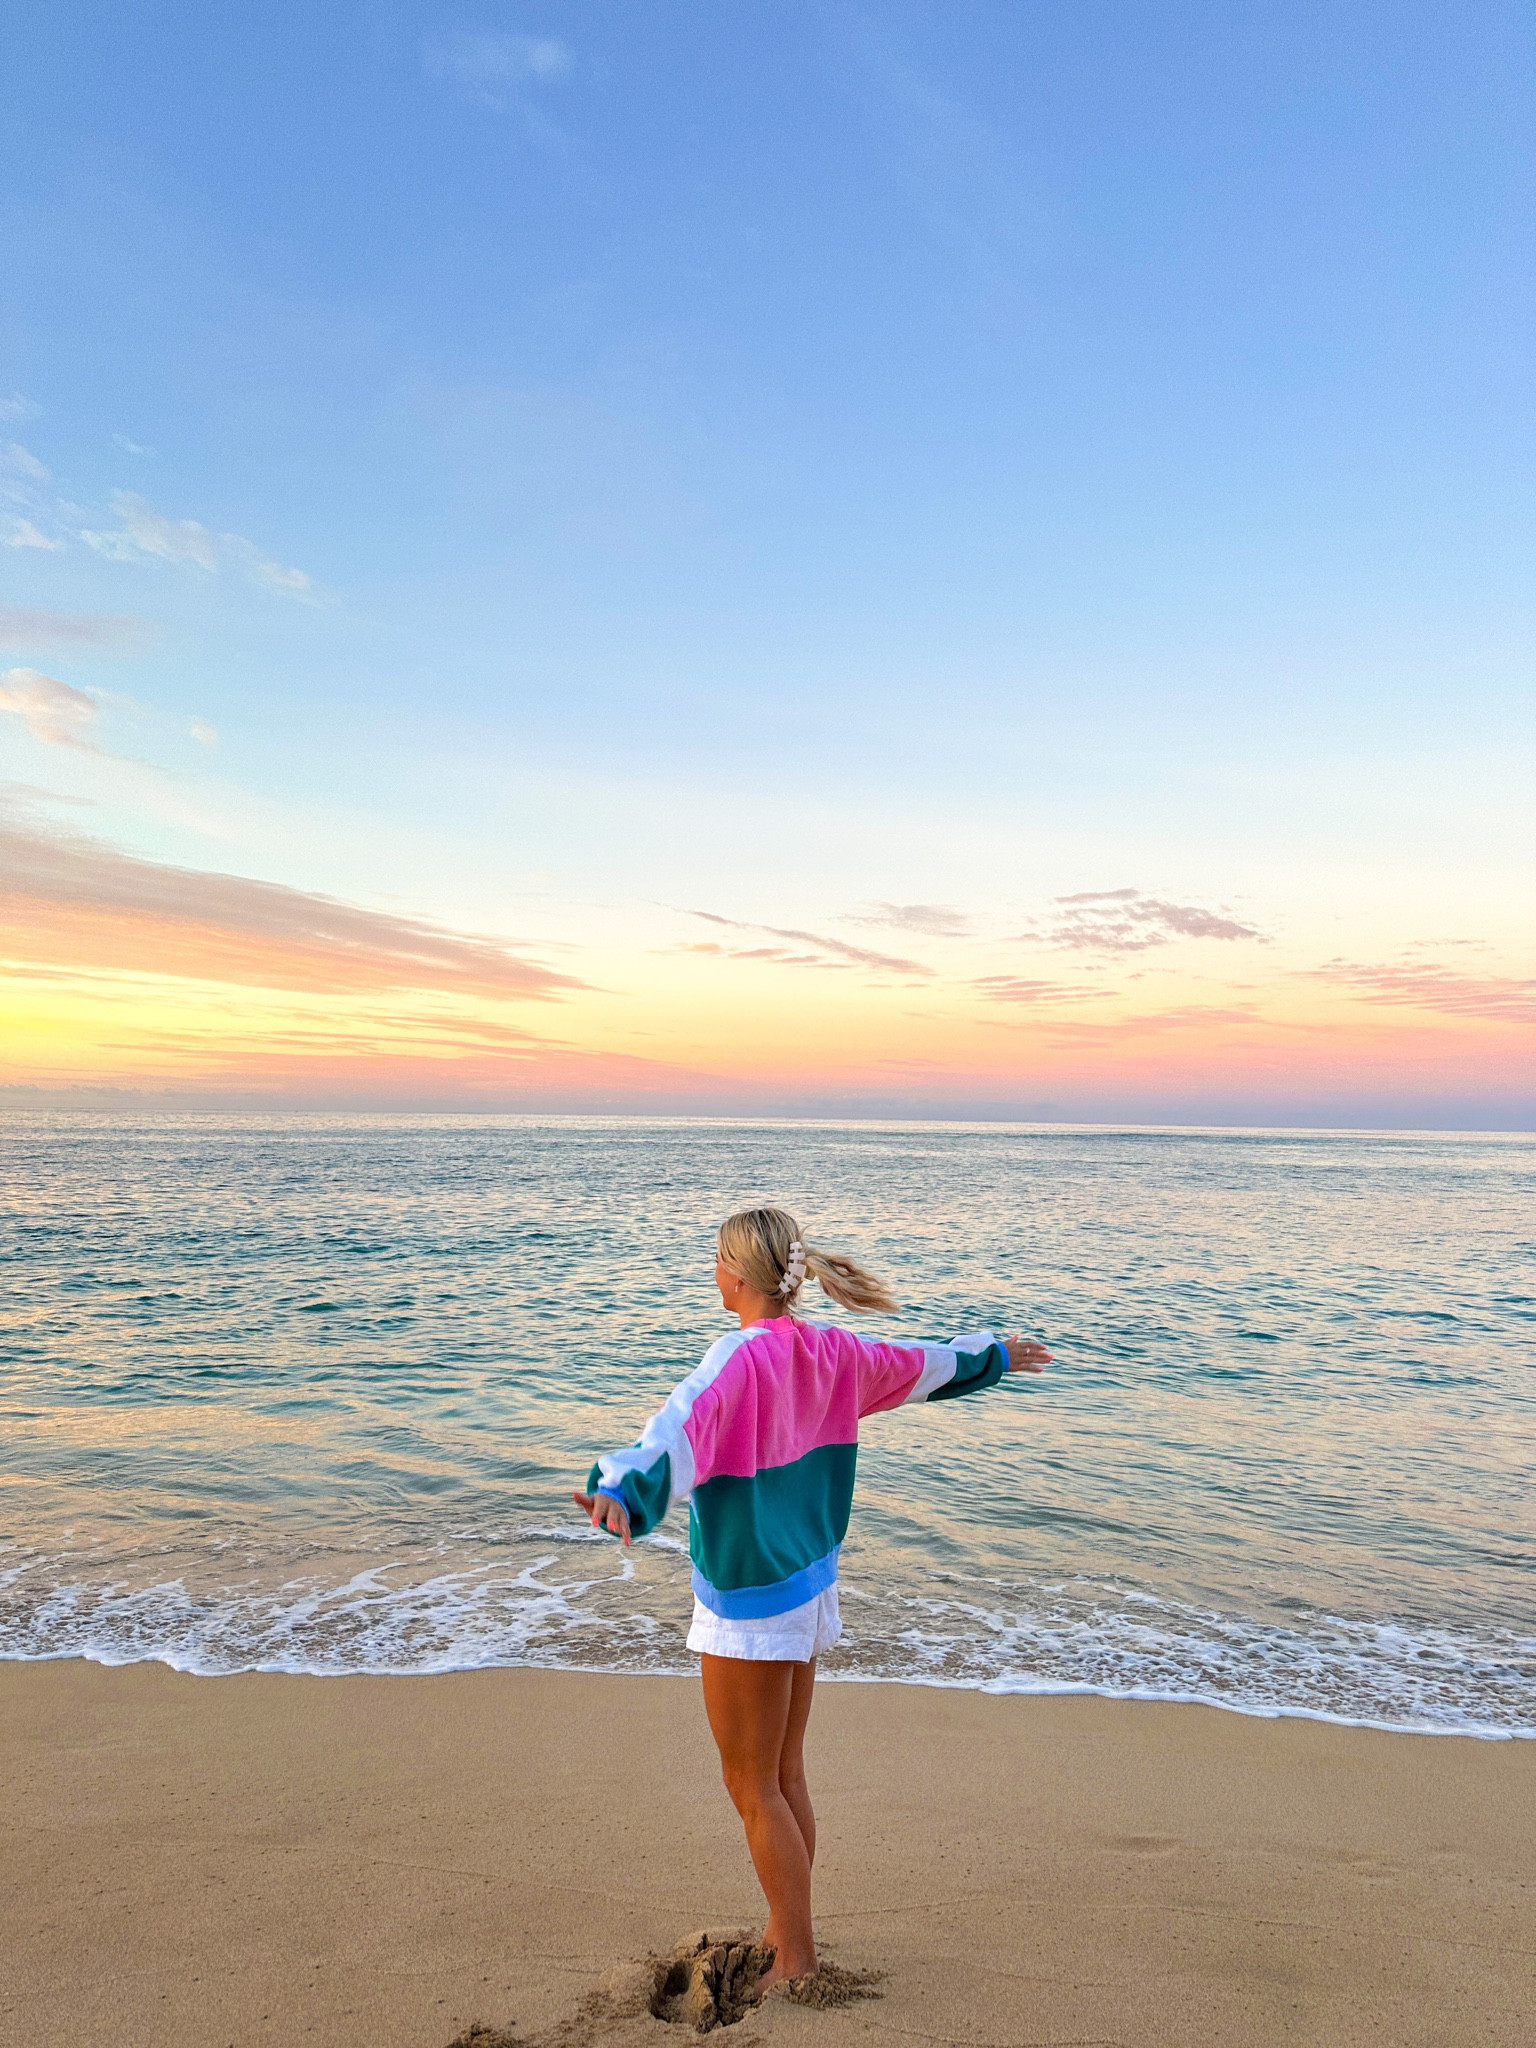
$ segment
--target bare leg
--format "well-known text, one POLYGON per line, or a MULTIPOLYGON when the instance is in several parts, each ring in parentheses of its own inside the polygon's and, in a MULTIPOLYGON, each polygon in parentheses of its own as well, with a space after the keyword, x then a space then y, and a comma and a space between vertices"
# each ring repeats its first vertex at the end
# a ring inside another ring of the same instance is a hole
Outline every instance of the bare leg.
MULTIPOLYGON (((800 1819, 780 1783, 796 1690, 795 1673, 806 1669, 783 1661, 737 1659, 704 1654, 702 1668, 706 1711, 720 1754, 725 1785, 743 1821, 753 1862, 770 1910, 764 1941, 777 1949, 776 1961, 764 1981, 768 1984, 815 1970, 816 1958, 811 1917, 811 1854, 800 1819)), ((811 1694, 808 1683, 794 1747, 791 1779, 803 1798, 804 1783, 799 1751, 811 1694)))
POLYGON ((816 1849, 816 1822, 805 1778, 803 1751, 804 1736, 811 1709, 817 1664, 813 1657, 808 1662, 791 1666, 793 1677, 790 1707, 779 1771, 780 1788, 794 1815, 805 1843, 808 1857, 813 1865, 816 1849))

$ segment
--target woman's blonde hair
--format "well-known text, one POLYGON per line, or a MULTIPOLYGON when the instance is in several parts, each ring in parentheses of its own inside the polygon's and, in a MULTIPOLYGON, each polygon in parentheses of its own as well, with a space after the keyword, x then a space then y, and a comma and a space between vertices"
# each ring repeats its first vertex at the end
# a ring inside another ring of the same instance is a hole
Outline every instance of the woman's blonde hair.
POLYGON ((898 1305, 883 1283, 851 1259, 824 1252, 805 1242, 796 1219, 777 1207, 762 1207, 736 1212, 723 1222, 718 1233, 719 1257, 728 1269, 769 1299, 783 1300, 786 1313, 794 1314, 804 1277, 814 1278, 831 1299, 849 1309, 895 1313, 898 1305))

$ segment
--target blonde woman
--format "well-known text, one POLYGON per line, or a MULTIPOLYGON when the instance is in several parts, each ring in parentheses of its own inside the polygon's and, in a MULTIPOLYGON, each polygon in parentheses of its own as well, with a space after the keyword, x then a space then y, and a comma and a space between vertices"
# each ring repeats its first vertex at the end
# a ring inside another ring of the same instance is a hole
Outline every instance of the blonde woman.
POLYGON ((851 1509, 859 1419, 906 1402, 950 1398, 991 1388, 1008 1371, 1040 1372, 1051 1355, 1040 1343, 985 1332, 939 1345, 897 1346, 801 1319, 798 1298, 808 1276, 846 1309, 889 1312, 897 1307, 884 1284, 854 1262, 805 1243, 796 1220, 779 1208, 757 1208, 729 1216, 719 1230, 715 1276, 723 1304, 741 1326, 717 1341, 646 1426, 636 1446, 598 1459, 576 1501, 598 1527, 628 1542, 656 1528, 672 1503, 689 1501, 695 1607, 687 1646, 701 1655, 706 1712, 770 1913, 763 1940, 776 1954, 763 1987, 816 1970, 810 1894, 816 1830, 801 1753, 819 1654, 840 1639, 836 1563, 851 1509))

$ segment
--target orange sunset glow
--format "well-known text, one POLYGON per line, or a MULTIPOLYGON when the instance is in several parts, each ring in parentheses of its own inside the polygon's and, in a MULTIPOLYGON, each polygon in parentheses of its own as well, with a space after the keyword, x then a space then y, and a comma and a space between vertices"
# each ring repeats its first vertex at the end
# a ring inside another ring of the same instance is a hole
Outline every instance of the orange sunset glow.
POLYGON ((959 945, 909 931, 903 955, 814 931, 732 928, 727 941, 695 935, 725 920, 660 916, 642 946, 595 933, 580 947, 519 944, 270 884, 149 861, 32 819, 8 827, 0 939, 8 969, 3 1012, 4 1086, 50 1098, 103 1089, 188 1099, 458 1107, 677 1108, 736 1113, 908 1103, 929 1113, 1088 1113, 1096 1102, 1173 1108, 1247 1099, 1279 1111, 1388 1094, 1408 1105, 1497 1093, 1530 1045, 1534 987, 1520 977, 1469 973, 1433 963, 1388 967, 1286 960, 1244 925, 1216 940, 1241 954, 1237 970, 1211 960, 1200 916, 1134 909, 1144 933, 1155 917, 1191 928, 1127 952, 1008 948, 1016 972, 1000 971, 1003 949, 971 934, 959 945))

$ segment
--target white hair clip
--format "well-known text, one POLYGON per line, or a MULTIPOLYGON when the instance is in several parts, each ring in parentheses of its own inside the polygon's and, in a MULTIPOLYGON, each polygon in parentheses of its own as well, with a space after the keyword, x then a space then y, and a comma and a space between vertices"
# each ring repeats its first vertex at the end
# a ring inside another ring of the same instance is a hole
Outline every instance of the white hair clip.
POLYGON ((800 1240, 793 1240, 790 1245, 789 1256, 784 1274, 780 1282, 778 1291, 785 1296, 792 1294, 803 1282, 806 1271, 804 1248, 800 1240))

